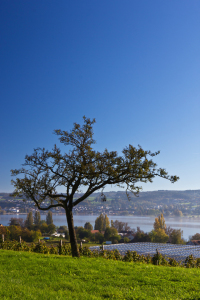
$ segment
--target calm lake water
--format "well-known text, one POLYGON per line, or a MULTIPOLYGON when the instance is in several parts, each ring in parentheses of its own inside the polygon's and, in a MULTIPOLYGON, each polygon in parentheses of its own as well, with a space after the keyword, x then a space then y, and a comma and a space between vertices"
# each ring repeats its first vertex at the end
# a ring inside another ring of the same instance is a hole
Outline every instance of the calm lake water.
MULTIPOLYGON (((190 235, 191 236, 196 233, 200 233, 200 219, 194 218, 173 218, 165 217, 165 221, 166 225, 171 227, 171 228, 183 230, 183 238, 188 240, 190 235)), ((110 221, 113 220, 113 221, 118 220, 122 222, 127 222, 130 227, 135 229, 139 226, 142 231, 146 232, 150 232, 153 228, 153 224, 155 220, 155 217, 139 216, 118 216, 108 216, 110 221)), ((74 226, 84 226, 85 222, 90 222, 94 227, 95 219, 100 215, 74 215, 74 226)), ((14 215, 0 215, 0 223, 5 226, 7 226, 11 218, 21 218, 26 219, 26 214, 17 214, 19 215, 13 214, 14 215)), ((60 215, 53 214, 53 220, 55 225, 58 226, 67 225, 66 217, 64 214, 60 215)), ((46 215, 41 213, 41 219, 44 220, 46 219, 46 215)))

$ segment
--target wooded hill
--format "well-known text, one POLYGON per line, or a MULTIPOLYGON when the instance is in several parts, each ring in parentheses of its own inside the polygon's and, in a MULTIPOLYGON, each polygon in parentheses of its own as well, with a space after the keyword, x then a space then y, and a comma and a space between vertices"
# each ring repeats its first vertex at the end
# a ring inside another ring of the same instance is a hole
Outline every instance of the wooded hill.
MULTIPOLYGON (((187 190, 183 191, 165 190, 160 190, 158 191, 140 192, 139 196, 137 197, 130 193, 130 202, 127 198, 126 191, 110 192, 105 192, 104 194, 106 198, 103 200, 101 192, 95 193, 88 198, 77 206, 74 212, 77 213, 99 213, 103 212, 110 213, 144 215, 154 215, 158 214, 162 212, 166 215, 181 215, 181 213, 184 215, 200 215, 200 190, 187 190)), ((34 206, 33 201, 27 201, 25 204, 21 199, 17 198, 13 198, 9 193, 0 193, 0 205, 1 209, 5 209, 8 211, 10 207, 16 207, 21 208, 22 213, 24 208, 30 208, 34 206)), ((79 198, 82 194, 76 194, 75 198, 79 198)))

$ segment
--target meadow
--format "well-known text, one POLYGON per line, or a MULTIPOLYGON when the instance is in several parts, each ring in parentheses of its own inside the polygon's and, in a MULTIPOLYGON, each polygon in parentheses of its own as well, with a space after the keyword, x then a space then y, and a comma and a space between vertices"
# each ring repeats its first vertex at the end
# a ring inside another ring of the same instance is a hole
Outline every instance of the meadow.
POLYGON ((125 299, 129 300, 134 299, 196 299, 200 299, 200 270, 195 268, 171 267, 157 266, 150 264, 127 262, 112 260, 107 260, 101 257, 97 258, 90 258, 86 257, 74 258, 67 256, 63 256, 4 250, 0 250, 0 299, 86 299, 125 299))

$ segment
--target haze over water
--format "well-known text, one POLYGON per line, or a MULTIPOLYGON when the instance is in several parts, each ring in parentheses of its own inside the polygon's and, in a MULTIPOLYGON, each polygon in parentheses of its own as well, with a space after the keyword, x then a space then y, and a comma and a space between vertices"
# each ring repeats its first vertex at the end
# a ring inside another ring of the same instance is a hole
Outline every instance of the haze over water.
MULTIPOLYGON (((183 230, 183 239, 188 240, 190 235, 191 236, 196 233, 200 233, 200 219, 190 218, 177 218, 165 217, 166 226, 170 226, 171 228, 183 230)), ((147 216, 118 216, 108 216, 110 221, 113 220, 113 221, 118 220, 122 222, 127 222, 130 227, 136 230, 138 226, 139 228, 145 232, 150 232, 153 228, 153 224, 155 220, 154 216, 151 217, 147 216)), ((74 215, 74 226, 84 226, 85 222, 90 222, 94 228, 95 223, 95 219, 99 216, 97 215, 74 215)), ((11 218, 22 218, 25 220, 27 215, 19 214, 17 215, 13 214, 8 215, 0 215, 0 223, 5 226, 7 226, 11 218)), ((66 217, 64 214, 60 215, 53 214, 53 220, 55 225, 58 226, 67 225, 66 217)), ((46 214, 41 215, 41 219, 44 220, 46 219, 46 214)))

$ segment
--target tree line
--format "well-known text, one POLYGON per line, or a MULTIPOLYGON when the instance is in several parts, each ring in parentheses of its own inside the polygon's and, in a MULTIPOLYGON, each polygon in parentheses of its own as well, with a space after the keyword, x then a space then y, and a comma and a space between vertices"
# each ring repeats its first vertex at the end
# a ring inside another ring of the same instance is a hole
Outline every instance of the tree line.
MULTIPOLYGON (((93 227, 90 222, 86 222, 83 227, 75 227, 76 236, 79 241, 92 242, 100 244, 104 243, 106 241, 110 241, 114 244, 122 242, 126 243, 130 242, 134 243, 139 242, 145 242, 164 243, 169 242, 173 244, 185 244, 186 242, 182 237, 182 233, 181 229, 174 229, 169 226, 166 226, 163 214, 155 218, 155 221, 153 225, 153 230, 148 233, 146 233, 138 227, 136 229, 131 229, 128 223, 115 220, 110 222, 108 216, 105 214, 100 214, 100 216, 96 218, 93 232, 93 227)), ((4 234, 5 240, 18 240, 21 235, 22 240, 28 242, 37 242, 44 235, 50 236, 56 232, 62 234, 62 239, 64 234, 66 241, 69 241, 69 232, 67 226, 56 227, 53 223, 52 213, 50 210, 46 217, 46 221, 41 219, 39 211, 36 211, 33 217, 32 212, 28 213, 25 221, 21 218, 11 218, 8 226, 0 226, 0 235, 4 234)), ((198 232, 189 239, 200 240, 200 234, 198 232)))
MULTIPOLYGON (((76 227, 76 233, 79 238, 96 241, 102 243, 109 239, 112 243, 125 242, 130 242, 134 243, 139 242, 144 242, 165 243, 169 242, 173 244, 186 244, 186 241, 182 238, 183 232, 181 229, 176 229, 169 227, 171 226, 166 226, 165 221, 163 214, 162 214, 155 218, 155 221, 153 225, 153 230, 148 233, 146 233, 138 227, 136 230, 129 227, 127 222, 121 222, 117 220, 111 220, 111 225, 109 219, 105 213, 105 215, 101 214, 95 221, 94 229, 100 231, 95 234, 95 240, 90 233, 93 228, 89 222, 85 223, 84 227, 76 227), (125 235, 128 234, 133 237, 131 240, 125 235), (118 234, 123 232, 124 237, 118 234)), ((190 237, 190 239, 200 239, 200 235, 198 233, 190 237)))
POLYGON ((0 229, 0 235, 4 234, 5 239, 8 240, 18 240, 20 235, 22 239, 23 240, 27 242, 36 242, 41 238, 42 234, 47 234, 49 235, 55 232, 56 228, 56 227, 53 223, 52 213, 53 212, 49 211, 46 217, 46 221, 41 219, 39 210, 34 213, 34 217, 32 213, 33 212, 29 212, 25 221, 21 218, 11 218, 9 222, 9 226, 1 226, 0 229))

